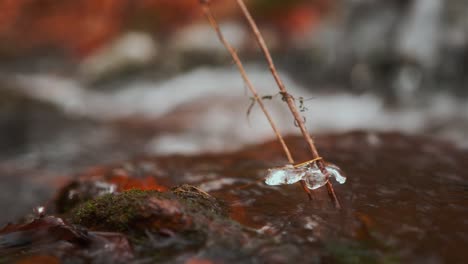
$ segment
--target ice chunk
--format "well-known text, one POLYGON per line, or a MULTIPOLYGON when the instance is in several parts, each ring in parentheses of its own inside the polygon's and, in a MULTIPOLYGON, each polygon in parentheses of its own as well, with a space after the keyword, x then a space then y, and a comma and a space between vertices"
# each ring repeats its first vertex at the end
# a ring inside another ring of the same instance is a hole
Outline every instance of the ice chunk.
POLYGON ((341 184, 344 184, 346 181, 346 177, 339 167, 333 164, 329 163, 328 163, 326 167, 326 168, 330 175, 330 177, 334 177, 337 182, 341 184))
POLYGON ((304 178, 307 187, 312 190, 317 189, 323 186, 327 183, 327 180, 324 174, 320 171, 316 165, 314 165, 309 168, 304 178))
POLYGON ((269 169, 266 177, 265 182, 268 185, 277 185, 292 184, 302 180, 306 172, 305 170, 296 168, 291 165, 287 165, 283 167, 269 169))
MULTIPOLYGON (((264 182, 269 185, 279 185, 292 184, 304 179, 307 187, 312 190, 317 189, 325 185, 328 181, 327 177, 323 174, 315 163, 302 166, 298 166, 288 165, 282 167, 269 169, 267 176, 264 182)), ((345 183, 346 179, 343 173, 339 168, 339 167, 333 164, 327 162, 326 168, 329 173, 330 177, 336 178, 334 179, 341 184, 345 183)))

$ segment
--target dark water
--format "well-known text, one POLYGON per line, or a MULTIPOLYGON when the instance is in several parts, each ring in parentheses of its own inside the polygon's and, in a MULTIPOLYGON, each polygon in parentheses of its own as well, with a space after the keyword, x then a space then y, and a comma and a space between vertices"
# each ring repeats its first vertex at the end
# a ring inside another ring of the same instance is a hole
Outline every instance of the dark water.
MULTIPOLYGON (((194 252, 188 251, 166 260, 183 263, 190 260, 210 260, 215 263, 222 262, 254 262, 287 263, 294 261, 309 263, 464 263, 467 256, 465 248, 468 243, 468 175, 467 170, 468 153, 447 144, 426 138, 387 133, 383 134, 358 132, 336 135, 316 137, 321 156, 340 166, 349 178, 345 185, 333 184, 343 206, 342 210, 335 209, 324 188, 315 191, 313 200, 309 201, 299 185, 272 187, 266 185, 261 181, 268 168, 286 164, 285 159, 278 144, 273 142, 251 147, 232 154, 158 157, 137 159, 110 167, 97 167, 82 175, 75 191, 85 192, 98 182, 106 182, 120 186, 134 184, 129 180, 123 185, 120 177, 141 179, 146 183, 137 187, 156 185, 171 186, 182 184, 195 185, 227 204, 230 217, 242 225, 240 229, 228 223, 209 234, 210 238, 194 252), (237 245, 235 252, 228 246, 213 247, 209 242, 216 242, 220 237, 237 245), (223 236, 224 229, 236 235, 223 236), (148 181, 150 175, 154 181, 148 181)), ((291 137, 287 140, 297 161, 301 162, 309 159, 308 150, 300 137, 291 137)), ((137 248, 127 260, 144 260, 137 248)), ((0 239, 11 239, 11 234, 4 232, 0 239)), ((46 247, 46 256, 58 256, 46 247)), ((112 250, 107 250, 105 254, 113 254, 112 250)), ((102 256, 97 249, 95 256, 102 256)))

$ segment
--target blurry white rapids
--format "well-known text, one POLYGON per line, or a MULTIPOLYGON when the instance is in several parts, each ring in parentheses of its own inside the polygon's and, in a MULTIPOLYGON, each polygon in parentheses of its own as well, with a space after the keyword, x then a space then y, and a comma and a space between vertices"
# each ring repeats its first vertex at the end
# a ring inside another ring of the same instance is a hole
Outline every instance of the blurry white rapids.
MULTIPOLYGON (((202 67, 165 80, 158 81, 138 80, 120 84, 118 89, 102 91, 89 88, 86 83, 77 79, 46 75, 19 74, 7 76, 15 88, 28 96, 54 105, 73 116, 80 116, 106 122, 126 120, 136 117, 156 126, 153 140, 147 144, 145 151, 149 154, 171 154, 175 153, 190 154, 205 152, 221 152, 237 150, 247 145, 274 139, 274 135, 265 117, 256 104, 247 118, 246 113, 250 103, 250 94, 245 87, 237 70, 233 67, 225 68, 221 67, 211 68, 202 67)), ((454 141, 463 147, 468 147, 468 102, 445 94, 436 94, 417 104, 408 104, 395 109, 387 108, 382 99, 373 94, 355 95, 343 93, 317 94, 295 83, 283 71, 281 75, 290 93, 297 98, 301 97, 312 100, 305 101, 306 110, 302 114, 311 133, 346 132, 352 130, 387 131, 398 131, 406 133, 424 133, 437 136, 454 141)), ((263 101, 283 134, 298 134, 290 113, 279 95, 263 101)), ((250 65, 247 69, 248 75, 261 95, 277 95, 276 85, 267 68, 250 65)))
MULTIPOLYGON (((272 186, 281 185, 287 185, 296 183, 301 180, 305 181, 307 188, 313 190, 319 188, 323 186, 327 183, 328 179, 320 170, 315 163, 302 166, 294 166, 289 164, 285 166, 276 168, 269 169, 267 175, 265 179, 265 183, 272 186)), ((343 184, 346 182, 346 178, 341 170, 336 165, 328 163, 325 168, 328 172, 330 177, 335 179, 338 183, 343 184)))

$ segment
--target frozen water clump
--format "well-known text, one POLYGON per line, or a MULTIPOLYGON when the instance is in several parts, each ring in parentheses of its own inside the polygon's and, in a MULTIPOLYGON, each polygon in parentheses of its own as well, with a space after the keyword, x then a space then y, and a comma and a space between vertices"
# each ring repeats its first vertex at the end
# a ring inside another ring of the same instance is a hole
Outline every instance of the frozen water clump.
POLYGON ((317 189, 325 185, 327 182, 326 176, 322 173, 314 163, 307 171, 307 173, 304 178, 307 188, 311 189, 312 190, 317 189))
MULTIPOLYGON (((304 179, 308 188, 312 190, 319 188, 323 186, 327 183, 328 179, 326 177, 320 170, 315 163, 308 168, 308 170, 304 179)), ((343 173, 339 167, 333 164, 327 162, 326 167, 325 167, 329 174, 329 177, 334 178, 338 183, 342 184, 346 182, 346 178, 343 173)))
MULTIPOLYGON (((279 185, 292 184, 297 182, 301 180, 305 180, 306 185, 309 189, 313 190, 319 188, 323 186, 327 183, 328 179, 320 170, 315 163, 311 163, 304 165, 288 165, 281 167, 269 169, 265 182, 268 185, 279 185)), ((327 163, 326 168, 329 173, 329 177, 334 177, 336 181, 342 184, 346 181, 346 178, 341 170, 337 166, 333 164, 327 163)))
POLYGON ((339 167, 333 164, 329 163, 327 163, 326 168, 329 173, 330 173, 330 177, 334 177, 337 182, 341 184, 344 184, 346 181, 346 177, 342 171, 339 167))
POLYGON ((306 170, 294 167, 293 165, 288 164, 288 165, 281 167, 269 169, 268 172, 265 182, 268 185, 279 185, 292 184, 302 180, 306 173, 306 170))

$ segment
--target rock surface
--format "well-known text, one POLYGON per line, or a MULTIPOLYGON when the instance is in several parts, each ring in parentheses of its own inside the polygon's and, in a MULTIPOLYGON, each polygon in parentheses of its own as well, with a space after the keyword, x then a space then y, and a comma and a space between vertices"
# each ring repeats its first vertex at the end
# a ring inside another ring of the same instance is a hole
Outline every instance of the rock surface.
MULTIPOLYGON (((66 263, 93 259, 96 263, 125 262, 150 263, 155 261, 177 263, 195 263, 203 261, 210 263, 251 263, 255 262, 274 263, 306 262, 317 263, 462 263, 466 257, 464 246, 468 241, 468 226, 465 219, 468 213, 467 198, 468 175, 465 162, 468 158, 468 152, 445 143, 428 138, 390 133, 381 134, 361 132, 322 136, 315 138, 322 156, 345 171, 348 178, 346 185, 334 185, 343 205, 342 211, 334 209, 324 188, 314 191, 314 200, 309 202, 299 185, 271 187, 262 182, 268 168, 284 165, 286 160, 278 144, 274 142, 249 147, 234 153, 140 158, 112 166, 99 167, 77 176, 75 180, 60 191, 55 201, 55 208, 49 206, 49 215, 21 224, 6 227, 0 231, 0 242, 3 260, 25 260, 44 258, 60 260, 66 263), (67 231, 58 237, 54 231, 42 232, 43 222, 67 231), (35 234, 33 243, 21 244, 18 239, 24 238, 25 229, 35 234), (90 186, 98 182, 105 187, 103 192, 98 192, 90 186), (126 181, 115 180, 118 175, 128 177, 126 181), (117 254, 126 254, 119 260, 115 261, 117 254), (75 238, 84 238, 83 243, 77 243, 75 238), (130 190, 134 187, 143 189, 145 185, 147 190, 130 190), (56 242, 44 244, 43 239, 56 242), (121 215, 130 209, 132 214, 121 215), (148 182, 148 176, 155 181, 148 182)), ((300 137, 288 137, 287 141, 298 163, 311 158, 305 145, 300 137)))

